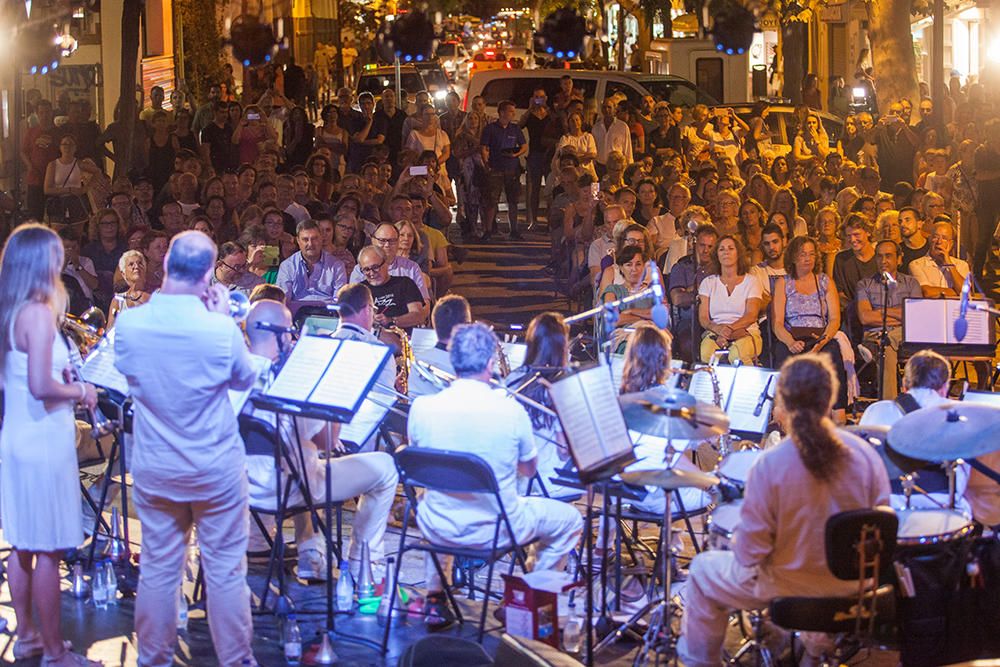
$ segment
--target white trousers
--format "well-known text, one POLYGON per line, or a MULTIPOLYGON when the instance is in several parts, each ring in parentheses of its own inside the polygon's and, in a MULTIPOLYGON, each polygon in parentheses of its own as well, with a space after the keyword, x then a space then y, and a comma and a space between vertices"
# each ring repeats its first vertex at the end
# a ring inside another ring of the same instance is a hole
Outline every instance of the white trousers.
POLYGON ((684 594, 683 627, 678 652, 686 667, 718 667, 721 663, 721 652, 725 637, 730 612, 734 610, 764 608, 770 600, 758 598, 756 591, 757 570, 740 565, 731 551, 707 551, 699 554, 692 560, 684 594))
POLYGON ((246 581, 247 570, 246 559, 249 520, 247 482, 244 475, 234 484, 228 483, 210 500, 183 502, 171 500, 146 493, 137 485, 133 491, 136 510, 142 526, 142 559, 135 613, 135 625, 138 644, 138 664, 144 667, 170 667, 174 664, 178 596, 191 526, 196 523, 206 585, 209 627, 220 667, 240 667, 245 659, 254 664, 251 646, 253 628, 250 607, 250 590, 246 581))
MULTIPOLYGON (((521 544, 537 539, 529 568, 534 571, 559 570, 565 566, 567 556, 577 544, 583 529, 583 518, 575 507, 562 501, 536 497, 521 497, 515 511, 522 515, 512 524, 527 526, 528 532, 518 536, 521 544)), ((425 558, 425 573, 428 592, 436 592, 443 590, 443 584, 428 554, 425 558)), ((433 533, 433 527, 425 524, 424 537, 435 544, 451 546, 489 548, 489 544, 446 541, 436 537, 433 533)), ((441 565, 446 577, 450 574, 452 559, 446 556, 439 556, 441 565)), ((505 532, 501 528, 501 543, 505 532)))

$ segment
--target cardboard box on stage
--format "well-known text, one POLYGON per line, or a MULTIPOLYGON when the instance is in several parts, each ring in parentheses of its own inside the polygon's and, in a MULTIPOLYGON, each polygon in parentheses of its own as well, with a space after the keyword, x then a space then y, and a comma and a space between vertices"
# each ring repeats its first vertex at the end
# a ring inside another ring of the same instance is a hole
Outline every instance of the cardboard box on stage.
MULTIPOLYGON (((560 648, 560 619, 565 619, 568 613, 568 594, 574 587, 581 586, 583 582, 574 582, 570 574, 550 571, 541 571, 518 575, 502 575, 505 582, 504 599, 506 632, 511 635, 536 640, 560 648)), ((582 608, 578 605, 578 609, 582 614, 582 608)))

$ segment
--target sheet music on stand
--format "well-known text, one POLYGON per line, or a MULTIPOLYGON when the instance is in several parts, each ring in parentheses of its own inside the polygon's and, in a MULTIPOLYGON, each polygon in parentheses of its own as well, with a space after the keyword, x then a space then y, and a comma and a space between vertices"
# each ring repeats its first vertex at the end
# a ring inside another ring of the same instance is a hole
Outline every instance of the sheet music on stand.
MULTIPOLYGON (((987 312, 971 309, 967 309, 966 320, 969 329, 961 342, 954 336, 954 325, 960 314, 961 300, 956 298, 930 299, 926 298, 912 299, 904 299, 903 310, 903 350, 908 354, 928 347, 947 356, 993 356, 996 337, 993 317, 987 312)), ((990 300, 973 299, 972 303, 992 304, 990 300)))
POLYGON ((618 400, 618 393, 605 366, 594 365, 564 377, 550 386, 549 393, 558 416, 581 481, 588 483, 610 477, 635 459, 632 443, 618 400))
MULTIPOLYGON (((714 367, 722 403, 721 407, 730 418, 730 430, 738 434, 761 435, 766 432, 774 402, 769 398, 774 393, 777 380, 778 371, 771 369, 744 365, 740 366, 719 365, 714 367), (758 416, 753 416, 758 402, 770 379, 768 397, 765 401, 758 416)), ((688 390, 698 401, 715 404, 714 389, 708 372, 700 372, 692 375, 688 390)))
POLYGON ((389 346, 358 341, 317 336, 304 336, 297 343, 276 378, 264 392, 253 397, 254 403, 261 408, 338 422, 349 422, 359 410, 363 400, 374 384, 379 373, 391 354, 389 346))
MULTIPOLYGON (((623 376, 625 356, 618 354, 612 354, 610 357, 610 363, 612 380, 615 388, 620 388, 623 376)), ((665 385, 671 389, 677 389, 681 376, 679 373, 672 373, 665 385)), ((672 359, 670 365, 672 370, 679 370, 683 369, 684 362, 679 359, 672 359)), ((604 355, 600 355, 600 364, 605 365, 606 361, 604 355)))
POLYGON ((389 406, 394 405, 395 397, 386 393, 381 393, 377 389, 370 392, 362 402, 361 406, 353 417, 350 422, 343 424, 339 435, 341 441, 354 443, 360 447, 369 440, 386 417, 389 411, 389 406))
POLYGON ((81 380, 119 394, 123 400, 129 393, 129 387, 127 379, 115 366, 115 330, 111 328, 83 362, 81 369, 81 380))

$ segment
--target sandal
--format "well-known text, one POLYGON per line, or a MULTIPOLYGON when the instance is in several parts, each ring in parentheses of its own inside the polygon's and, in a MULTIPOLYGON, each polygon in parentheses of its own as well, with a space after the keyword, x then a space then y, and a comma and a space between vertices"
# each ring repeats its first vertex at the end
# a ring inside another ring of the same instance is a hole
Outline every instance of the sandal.
POLYGON ((103 662, 90 660, 86 656, 67 650, 57 657, 51 657, 43 656, 41 662, 41 667, 104 667, 103 662))
MULTIPOLYGON (((40 635, 36 635, 29 639, 19 639, 14 642, 12 651, 15 660, 21 660, 35 657, 42 656, 44 652, 43 643, 40 635)), ((72 649, 72 645, 70 641, 64 639, 63 644, 66 650, 72 649)))

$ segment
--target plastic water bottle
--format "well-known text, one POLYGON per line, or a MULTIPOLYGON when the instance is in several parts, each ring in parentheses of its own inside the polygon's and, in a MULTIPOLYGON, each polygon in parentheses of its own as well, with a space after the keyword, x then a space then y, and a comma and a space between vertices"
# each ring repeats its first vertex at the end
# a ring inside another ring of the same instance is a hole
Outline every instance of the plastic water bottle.
POLYGON ((183 590, 183 582, 178 589, 178 610, 176 627, 178 631, 186 631, 188 627, 189 614, 188 603, 183 590))
POLYGON ((91 592, 94 603, 98 609, 103 610, 107 608, 108 602, 108 591, 106 579, 104 572, 104 561, 99 561, 94 568, 91 584, 91 592))
POLYGON ((284 653, 287 664, 292 665, 298 665, 302 656, 302 641, 301 632, 295 614, 289 614, 284 627, 283 638, 284 653))
POLYGON ((581 648, 583 635, 582 631, 583 627, 583 620, 577 612, 575 602, 572 598, 571 592, 571 599, 568 606, 568 613, 563 633, 563 650, 567 653, 575 654, 579 652, 581 648))
POLYGON ((104 573, 107 589, 107 601, 109 605, 118 605, 117 593, 118 594, 117 574, 112 561, 109 559, 104 562, 104 573))
POLYGON ((341 560, 339 567, 339 575, 335 591, 336 597, 336 607, 338 611, 347 612, 351 611, 353 607, 354 589, 354 583, 347 560, 341 560))

